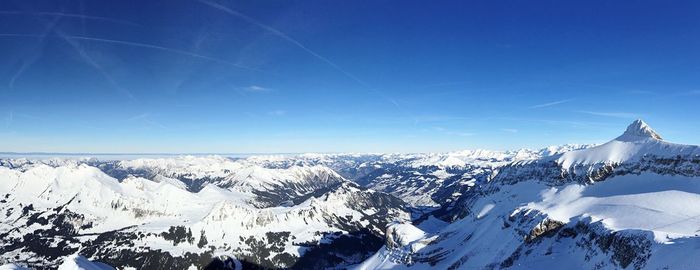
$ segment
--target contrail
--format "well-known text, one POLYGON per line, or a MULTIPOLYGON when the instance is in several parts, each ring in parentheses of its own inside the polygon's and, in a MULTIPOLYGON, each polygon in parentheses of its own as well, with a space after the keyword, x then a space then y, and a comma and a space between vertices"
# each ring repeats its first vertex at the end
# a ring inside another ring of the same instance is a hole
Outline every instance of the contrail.
POLYGON ((279 30, 263 23, 255 19, 237 11, 222 5, 206 0, 196 0, 202 3, 216 9, 237 17, 249 23, 257 26, 271 33, 296 46, 314 57, 330 66, 337 71, 364 87, 370 92, 375 94, 386 100, 397 108, 401 110, 401 106, 394 100, 377 89, 372 87, 356 76, 341 67, 329 59, 315 52, 300 42, 290 36, 279 30))
POLYGON ((75 18, 82 19, 95 20, 128 25, 136 26, 140 26, 140 25, 129 21, 109 18, 103 17, 86 15, 82 14, 77 14, 57 12, 34 12, 12 11, 0 11, 0 15, 22 15, 45 16, 54 16, 68 18, 75 18))
POLYGON ((564 100, 560 100, 546 103, 542 104, 535 105, 528 107, 531 109, 548 107, 565 103, 575 100, 573 99, 568 99, 564 100))
POLYGON ((239 64, 224 60, 191 52, 187 51, 143 43, 127 41, 99 38, 83 36, 67 36, 67 38, 72 39, 78 40, 93 41, 107 43, 117 44, 160 50, 202 59, 223 64, 233 66, 239 68, 259 72, 263 72, 258 69, 245 66, 239 64))
POLYGON ((150 114, 151 113, 142 113, 144 114, 136 115, 126 120, 129 121, 141 121, 149 125, 158 127, 162 129, 166 129, 168 128, 164 125, 156 121, 151 119, 150 114))
MULTIPOLYGON (((75 40, 80 40, 97 42, 131 46, 164 51, 168 52, 202 59, 239 68, 259 72, 264 72, 261 70, 228 61, 212 57, 181 50, 144 43, 110 39, 82 36, 67 35, 64 37, 60 37, 75 40)), ((32 34, 0 34, 0 37, 22 37, 37 38, 41 37, 40 35, 32 34)))
POLYGON ((219 4, 205 0, 196 0, 209 6, 227 13, 234 16, 238 17, 267 31, 289 42, 303 50, 319 60, 327 64, 351 79, 365 87, 372 89, 369 85, 352 74, 344 70, 344 69, 327 58, 320 55, 310 49, 300 42, 284 33, 255 19, 244 14, 219 4))
POLYGON ((60 31, 56 31, 57 35, 66 41, 81 57, 84 61, 97 70, 98 70, 111 86, 124 94, 131 100, 135 100, 135 98, 129 90, 122 87, 114 80, 112 76, 107 73, 76 41, 71 39, 69 36, 60 31))
MULTIPOLYGON (((36 62, 41 55, 40 52, 35 54, 27 60, 22 62, 22 64, 15 74, 11 78, 8 85, 9 89, 13 89, 16 81, 24 72, 28 68, 36 62)), ((40 47, 43 43, 47 35, 51 33, 51 32, 58 22, 60 18, 55 18, 49 25, 44 33, 39 36, 39 43, 36 47, 40 47)))
POLYGON ((6 124, 5 126, 8 130, 11 125, 13 121, 14 115, 14 111, 10 110, 5 120, 6 120, 6 124))

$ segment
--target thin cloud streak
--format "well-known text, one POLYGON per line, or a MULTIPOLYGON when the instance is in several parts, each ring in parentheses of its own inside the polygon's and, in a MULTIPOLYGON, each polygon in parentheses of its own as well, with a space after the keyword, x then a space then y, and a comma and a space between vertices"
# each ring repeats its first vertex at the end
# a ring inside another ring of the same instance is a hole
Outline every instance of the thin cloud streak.
POLYGON ((13 111, 9 111, 9 112, 5 119, 5 128, 8 129, 9 129, 13 121, 14 117, 14 113, 13 111))
POLYGON ((105 79, 113 88, 125 95, 132 100, 136 100, 133 94, 127 89, 120 86, 109 73, 105 71, 103 67, 92 58, 82 47, 79 43, 74 40, 69 36, 65 34, 61 31, 55 31, 57 35, 65 40, 79 55, 86 63, 96 69, 105 79))
POLYGON ((136 26, 140 26, 140 25, 129 21, 109 18, 97 16, 93 16, 81 14, 77 14, 57 12, 34 12, 12 11, 0 11, 0 15, 22 15, 43 16, 47 16, 67 18, 75 18, 83 20, 87 19, 89 20, 93 20, 109 22, 118 24, 122 24, 136 26))
POLYGON ((453 132, 451 131, 446 134, 453 135, 463 137, 467 137, 476 135, 476 133, 464 132, 453 132))
POLYGON ((282 116, 286 115, 287 112, 283 110, 273 110, 275 111, 271 111, 267 113, 268 115, 273 116, 282 116))
POLYGON ((452 82, 442 82, 430 84, 418 85, 415 87, 419 89, 429 88, 440 87, 449 86, 462 85, 466 84, 470 84, 473 82, 471 81, 456 81, 452 82))
POLYGON ((23 61, 21 66, 18 69, 13 75, 8 84, 9 89, 13 89, 16 81, 20 78, 23 73, 41 58, 42 55, 41 50, 41 46, 43 45, 46 38, 52 31, 54 27, 55 27, 59 20, 58 18, 55 18, 49 25, 44 33, 40 35, 36 50, 40 51, 32 54, 27 60, 23 61))
POLYGON ((516 121, 525 122, 540 123, 552 125, 566 125, 578 127, 583 126, 609 126, 612 124, 608 123, 599 122, 579 121, 556 120, 546 119, 526 118, 510 117, 493 117, 485 119, 499 120, 516 121))
POLYGON ((565 99, 567 100, 562 100, 550 102, 542 104, 535 105, 528 107, 531 109, 542 108, 549 107, 573 101, 573 99, 565 99))
POLYGON ((108 39, 92 37, 82 36, 68 36, 68 38, 80 40, 101 42, 108 43, 139 47, 160 50, 169 52, 203 59, 244 69, 259 72, 261 72, 261 70, 254 68, 245 66, 235 63, 217 58, 212 57, 186 51, 144 43, 127 41, 108 39))
MULTIPOLYGON (((73 40, 78 40, 99 42, 144 48, 158 50, 202 59, 239 68, 259 72, 264 72, 261 70, 228 61, 187 51, 150 44, 137 42, 118 40, 101 38, 84 36, 66 35, 60 38, 65 38, 73 40)), ((17 37, 36 38, 40 38, 40 35, 32 34, 0 34, 0 37, 17 37)))
POLYGON ((624 112, 606 112, 586 111, 578 111, 576 112, 592 115, 599 116, 616 118, 620 118, 633 119, 640 118, 640 115, 636 113, 624 112))
POLYGON ((239 88, 242 90, 249 92, 269 92, 273 91, 273 89, 256 85, 250 85, 250 86, 239 88))
POLYGON ((432 129, 439 132, 447 135, 454 136, 467 137, 476 135, 476 133, 468 132, 464 132, 449 130, 443 127, 437 126, 433 126, 432 129))
POLYGON ((133 121, 143 119, 149 116, 151 114, 147 113, 142 113, 144 114, 137 115, 127 119, 127 121, 133 121))
POLYGON ((312 56, 330 66, 337 71, 364 87, 369 91, 380 96, 400 110, 402 109, 399 103, 389 96, 383 93, 377 89, 372 87, 368 84, 329 59, 315 52, 302 43, 281 31, 242 13, 217 3, 205 0, 196 0, 199 2, 239 18, 251 24, 258 26, 266 31, 275 35, 303 50, 312 56))
POLYGON ((348 72, 338 65, 329 59, 315 52, 300 42, 281 31, 265 24, 255 19, 237 11, 217 3, 205 0, 197 0, 199 2, 239 18, 247 22, 257 26, 281 38, 286 41, 291 43, 321 61, 327 64, 351 79, 364 86, 371 89, 371 87, 354 75, 348 72))
POLYGON ((682 92, 675 95, 677 96, 695 96, 700 95, 700 90, 691 90, 690 91, 682 92))
POLYGON ((144 114, 137 115, 132 117, 126 120, 129 122, 139 121, 147 124, 151 126, 154 126, 162 129, 166 129, 168 128, 164 125, 152 119, 151 118, 151 114, 149 113, 142 113, 144 114))

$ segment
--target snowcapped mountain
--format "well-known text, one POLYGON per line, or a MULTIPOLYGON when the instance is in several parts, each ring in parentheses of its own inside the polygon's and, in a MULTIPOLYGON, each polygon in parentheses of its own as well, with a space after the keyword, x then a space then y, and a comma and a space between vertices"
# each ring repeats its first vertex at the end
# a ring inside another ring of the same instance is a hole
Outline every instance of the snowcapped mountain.
POLYGON ((441 153, 393 154, 309 154, 286 156, 256 156, 245 159, 245 162, 249 162, 268 168, 288 168, 296 166, 310 166, 321 165, 332 169, 344 177, 365 187, 391 194, 416 207, 423 208, 434 208, 447 204, 475 185, 478 181, 484 181, 493 174, 494 169, 516 161, 531 160, 546 156, 550 156, 578 149, 587 148, 593 145, 577 145, 552 146, 538 150, 523 149, 511 151, 469 150, 441 153))
POLYGON ((622 135, 606 144, 533 160, 520 161, 501 167, 490 181, 477 186, 469 193, 461 196, 452 216, 453 222, 432 232, 420 229, 424 225, 396 224, 389 227, 385 246, 356 269, 643 269, 694 269, 700 262, 694 251, 699 244, 700 212, 697 207, 689 207, 700 203, 700 153, 697 146, 682 145, 666 142, 644 122, 638 120, 631 124, 622 135))
POLYGON ((96 165, 108 174, 120 179, 130 175, 135 175, 150 179, 164 177, 176 179, 186 184, 188 190, 196 192, 206 185, 215 185, 222 188, 237 192, 256 195, 249 202, 260 208, 276 206, 293 202, 300 203, 316 193, 327 190, 345 181, 342 177, 328 167, 322 166, 299 166, 295 165, 283 168, 265 168, 244 160, 234 160, 220 156, 200 157, 185 156, 174 158, 126 160, 108 164, 102 164, 96 165))
POLYGON ((656 159, 671 158, 692 159, 700 155, 700 147, 692 145, 683 145, 671 143, 663 141, 659 135, 645 123, 641 120, 637 120, 631 124, 623 134, 615 139, 607 143, 594 148, 581 151, 577 151, 564 154, 557 161, 562 167, 569 168, 577 166, 584 166, 603 163, 614 164, 637 162, 647 159, 656 159))
POLYGON ((403 202, 387 194, 364 189, 344 179, 329 169, 316 166, 281 169, 266 169, 254 165, 234 164, 222 158, 188 158, 141 160, 90 165, 93 161, 74 161, 61 163, 25 162, 6 161, 7 166, 0 167, 0 193, 2 198, 0 224, 0 262, 11 262, 34 267, 56 267, 65 261, 64 257, 74 253, 118 267, 159 268, 182 269, 192 266, 203 267, 215 256, 224 255, 234 258, 241 265, 266 267, 315 268, 359 262, 380 246, 386 224, 393 221, 410 219, 403 202), (111 174, 117 170, 148 172, 149 179, 127 173, 120 181, 104 172, 108 169, 111 174), (177 180, 183 177, 209 180, 196 191, 191 190, 189 182, 177 180), (276 200, 289 203, 269 207, 273 193, 276 200))
POLYGON ((120 268, 193 269, 207 266, 211 269, 287 268, 298 269, 348 268, 369 269, 533 269, 550 268, 633 269, 688 269, 700 263, 691 251, 699 244, 700 211, 690 206, 700 202, 700 147, 669 143, 640 119, 632 123, 622 135, 602 145, 564 145, 535 150, 496 151, 480 150, 419 154, 311 154, 280 156, 256 156, 235 159, 217 156, 158 158, 111 161, 92 159, 0 159, 0 259, 1 269, 45 268, 78 269, 107 269, 105 263, 120 268))

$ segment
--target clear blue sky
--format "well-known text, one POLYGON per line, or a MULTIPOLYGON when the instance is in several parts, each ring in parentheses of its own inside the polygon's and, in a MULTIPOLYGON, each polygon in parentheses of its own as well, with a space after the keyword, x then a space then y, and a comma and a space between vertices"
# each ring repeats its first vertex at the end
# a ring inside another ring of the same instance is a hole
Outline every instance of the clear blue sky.
POLYGON ((700 1, 385 1, 178 1, 9 1, 0 2, 0 151, 185 153, 200 152, 406 152, 445 151, 476 148, 507 149, 569 143, 597 143, 616 137, 633 119, 642 118, 670 141, 700 144, 700 1))

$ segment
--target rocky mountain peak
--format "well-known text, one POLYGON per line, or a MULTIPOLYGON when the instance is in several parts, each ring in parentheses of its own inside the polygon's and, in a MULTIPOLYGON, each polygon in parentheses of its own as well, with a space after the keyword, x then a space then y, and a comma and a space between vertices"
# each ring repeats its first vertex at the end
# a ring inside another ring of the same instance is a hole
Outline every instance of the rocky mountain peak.
POLYGON ((628 126, 626 130, 621 136, 617 138, 617 140, 628 141, 632 141, 651 138, 657 140, 663 140, 661 136, 657 133, 646 123, 642 119, 637 119, 628 126))

